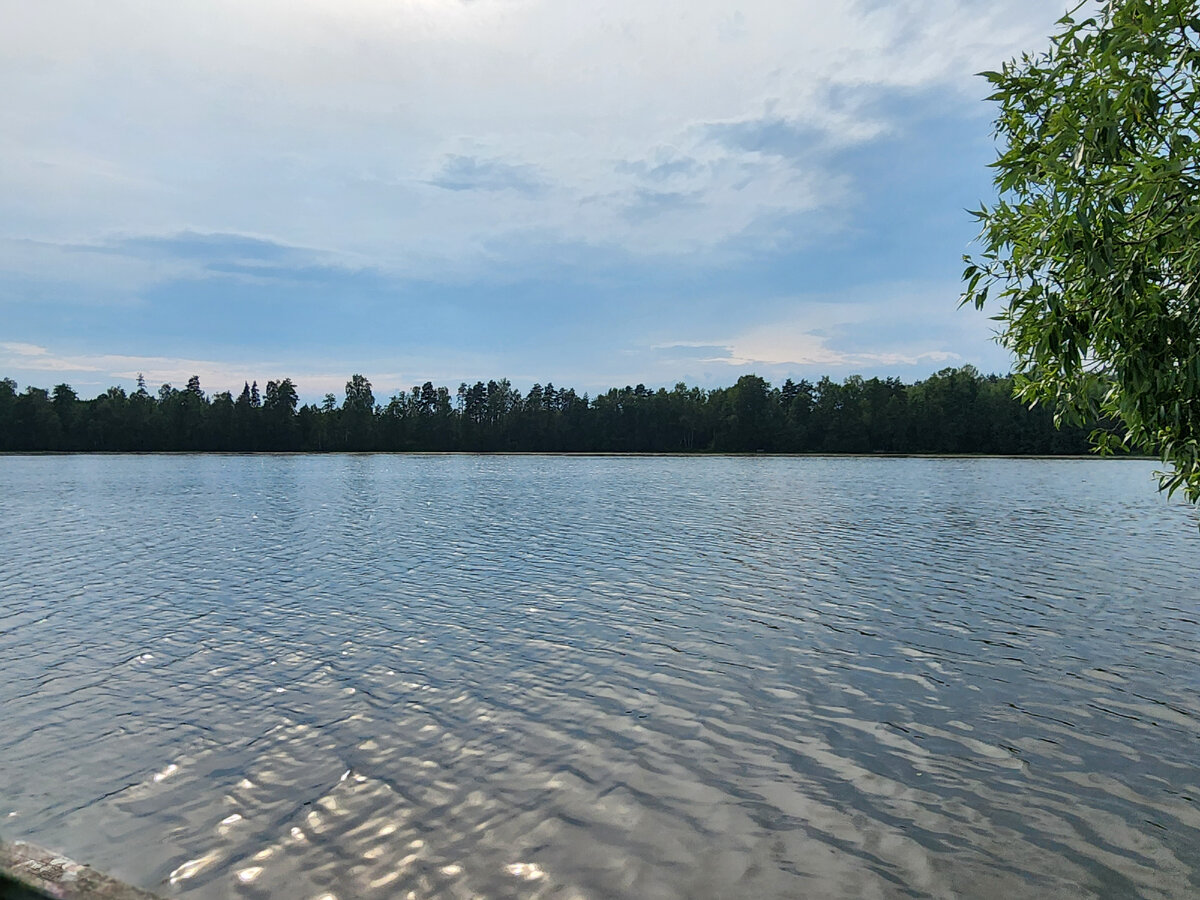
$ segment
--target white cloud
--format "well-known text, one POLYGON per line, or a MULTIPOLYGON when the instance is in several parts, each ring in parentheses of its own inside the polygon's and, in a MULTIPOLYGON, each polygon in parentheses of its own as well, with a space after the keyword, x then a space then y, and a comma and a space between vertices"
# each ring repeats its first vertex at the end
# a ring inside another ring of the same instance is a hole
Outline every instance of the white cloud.
MULTIPOLYGON (((31 373, 78 373, 90 378, 97 375, 117 380, 131 381, 141 372, 149 384, 168 382, 184 383, 192 375, 199 375, 203 383, 206 379, 232 383, 238 376, 231 377, 231 365, 211 361, 150 356, 134 356, 110 354, 63 354, 42 346, 26 343, 0 342, 0 365, 4 370, 31 373)), ((262 369, 262 363, 249 368, 262 369)))
POLYGON ((659 341, 648 348, 661 360, 689 360, 712 367, 776 373, 803 370, 810 372, 876 372, 903 367, 937 367, 970 361, 985 368, 1008 369, 1007 353, 990 341, 992 323, 984 316, 965 311, 959 316, 945 316, 959 290, 957 284, 896 282, 831 295, 819 294, 788 297, 774 303, 783 312, 763 323, 731 331, 712 331, 659 341), (963 348, 977 348, 969 360, 963 354, 963 348))
POLYGON ((926 0, 868 4, 819 0, 748 0, 735 11, 715 0, 572 2, 564 0, 190 0, 149 6, 134 0, 61 0, 12 10, 0 35, 0 121, 0 216, 7 236, 83 242, 114 233, 170 234, 190 230, 263 234, 281 242, 360 255, 374 263, 419 272, 471 256, 508 235, 538 232, 658 254, 710 247, 776 216, 834 209, 848 196, 846 182, 833 177, 819 150, 871 139, 889 126, 886 111, 871 107, 881 91, 944 87, 982 93, 970 74, 1042 39, 1059 8, 1042 0, 926 0), (805 130, 812 153, 789 157, 712 140, 707 125, 777 121, 805 130), (429 182, 454 159, 480 161, 474 169, 459 163, 455 192, 429 182), (667 174, 658 166, 673 159, 681 165, 667 174))
POLYGON ((6 351, 14 357, 19 357, 26 360, 32 357, 43 357, 48 356, 49 352, 46 348, 34 344, 19 342, 0 342, 0 350, 6 351))
POLYGON ((912 349, 907 351, 867 352, 849 352, 832 349, 827 338, 808 331, 800 324, 758 328, 732 339, 726 344, 680 343, 654 346, 655 350, 671 350, 690 347, 707 351, 696 355, 697 362, 726 366, 745 371, 783 367, 802 368, 822 367, 829 371, 859 368, 877 369, 883 367, 910 366, 953 362, 963 359, 959 353, 944 349, 912 349))
POLYGON ((166 382, 180 389, 192 375, 198 376, 203 389, 209 394, 227 390, 236 395, 244 384, 256 381, 262 389, 268 379, 292 378, 304 402, 314 402, 327 393, 333 393, 340 398, 352 372, 363 372, 372 384, 377 401, 383 403, 395 392, 412 388, 432 378, 427 372, 442 372, 433 381, 440 386, 448 385, 453 389, 461 379, 445 368, 448 364, 466 370, 479 364, 472 360, 438 358, 436 362, 422 358, 406 361, 405 371, 399 371, 384 364, 369 366, 339 365, 335 360, 306 364, 293 361, 250 359, 223 360, 144 355, 65 353, 32 343, 0 342, 0 374, 26 384, 47 388, 49 380, 69 382, 77 388, 85 385, 101 390, 116 384, 131 386, 141 374, 152 392, 166 382))

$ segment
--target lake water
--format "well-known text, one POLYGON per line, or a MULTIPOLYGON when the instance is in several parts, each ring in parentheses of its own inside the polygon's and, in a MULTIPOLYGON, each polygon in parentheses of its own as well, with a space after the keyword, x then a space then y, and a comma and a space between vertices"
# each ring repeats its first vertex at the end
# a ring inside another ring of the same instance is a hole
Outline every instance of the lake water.
POLYGON ((168 896, 305 898, 1182 897, 1200 895, 1200 541, 1194 512, 1157 495, 1149 462, 974 459, 130 456, 124 457, 0 457, 0 835, 40 842, 168 896))

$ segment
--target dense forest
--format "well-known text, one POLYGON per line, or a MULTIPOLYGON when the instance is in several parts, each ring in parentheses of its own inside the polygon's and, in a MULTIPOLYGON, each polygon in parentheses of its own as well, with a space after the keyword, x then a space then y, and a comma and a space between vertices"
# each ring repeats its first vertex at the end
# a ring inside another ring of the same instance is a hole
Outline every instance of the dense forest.
POLYGON ((916 384, 852 376, 837 384, 831 379, 791 381, 775 388, 757 375, 743 375, 733 386, 709 390, 678 384, 672 390, 626 387, 595 396, 535 383, 524 395, 506 380, 462 384, 455 393, 427 382, 379 403, 365 377, 352 376, 341 402, 331 393, 319 404, 301 404, 291 379, 246 385, 237 397, 226 391, 207 396, 194 376, 181 391, 165 383, 152 395, 141 378, 132 394, 116 386, 92 400, 84 400, 68 385, 20 390, 12 379, 0 379, 0 451, 374 451, 743 452, 1071 454, 1087 452, 1089 428, 1055 428, 1047 409, 1028 409, 1013 397, 1010 377, 983 376, 970 367, 943 370, 916 384))

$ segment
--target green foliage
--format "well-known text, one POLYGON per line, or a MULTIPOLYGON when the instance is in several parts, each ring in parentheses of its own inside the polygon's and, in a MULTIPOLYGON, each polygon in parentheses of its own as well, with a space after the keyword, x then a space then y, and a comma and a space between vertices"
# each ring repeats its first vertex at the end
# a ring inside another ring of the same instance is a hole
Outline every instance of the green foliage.
POLYGON ((1180 488, 1192 503, 1200 500, 1200 128, 1200 20, 1197 0, 1112 0, 1097 17, 1065 16, 1048 52, 1011 61, 998 72, 983 73, 996 89, 990 98, 1000 105, 995 132, 1003 148, 995 165, 998 201, 973 213, 982 222, 981 255, 966 260, 964 301, 982 309, 991 298, 1000 302, 1001 341, 1016 354, 1018 395, 1054 409, 1057 421, 1082 422, 1108 417, 1121 422, 1121 430, 1097 432, 1092 442, 1103 452, 1126 446, 1157 455, 1174 470, 1161 478, 1169 494, 1180 488))
POLYGON ((373 417, 375 402, 370 381, 360 374, 354 374, 346 384, 340 419, 341 428, 339 432, 345 448, 353 450, 374 450, 373 417))
POLYGON ((345 389, 345 398, 342 409, 347 412, 357 414, 368 414, 372 411, 375 402, 371 384, 365 377, 356 373, 347 383, 345 389))
POLYGON ((568 388, 534 384, 524 396, 505 379, 460 386, 455 394, 430 382, 396 393, 382 406, 375 404, 371 383, 360 374, 349 380, 344 404, 330 393, 319 405, 300 405, 296 387, 290 379, 267 381, 260 406, 253 405, 254 386, 246 384, 236 399, 226 390, 207 398, 196 380, 181 392, 166 386, 154 397, 141 386, 132 395, 114 387, 92 400, 80 400, 68 384, 57 385, 51 392, 31 387, 18 394, 16 382, 0 378, 0 450, 148 451, 257 451, 436 450, 582 452, 743 452, 1064 454, 1086 450, 1086 429, 1054 429, 1048 409, 1029 410, 1013 396, 1013 381, 966 368, 945 370, 914 384, 852 376, 839 384, 826 377, 817 383, 788 381, 778 389, 756 375, 744 375, 731 387, 707 390, 678 383, 673 390, 634 387, 614 388, 592 400, 568 388))

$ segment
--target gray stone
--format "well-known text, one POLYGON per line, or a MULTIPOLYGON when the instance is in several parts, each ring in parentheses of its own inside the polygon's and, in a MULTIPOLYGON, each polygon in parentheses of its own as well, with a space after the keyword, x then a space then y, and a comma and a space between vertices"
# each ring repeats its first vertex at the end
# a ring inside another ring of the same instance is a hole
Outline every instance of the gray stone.
POLYGON ((0 896, 7 900, 44 900, 51 897, 60 900, 160 900, 156 895, 125 884, 61 855, 22 841, 6 842, 0 840, 0 896))

